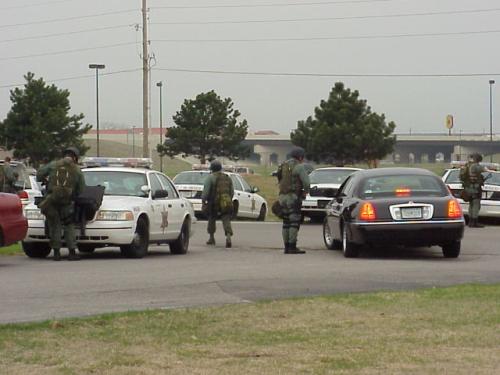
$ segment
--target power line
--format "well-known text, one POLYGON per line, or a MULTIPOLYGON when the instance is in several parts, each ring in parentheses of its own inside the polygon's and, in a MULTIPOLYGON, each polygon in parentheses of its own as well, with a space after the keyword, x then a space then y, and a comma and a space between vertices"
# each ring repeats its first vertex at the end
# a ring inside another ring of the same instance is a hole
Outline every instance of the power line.
POLYGON ((252 4, 243 4, 221 5, 181 6, 155 6, 149 9, 207 9, 230 8, 246 8, 279 7, 307 6, 346 4, 372 3, 391 2, 400 0, 340 0, 338 1, 308 2, 283 3, 252 4))
POLYGON ((37 21, 22 23, 12 24, 8 24, 0 25, 0 29, 23 26, 34 25, 44 24, 58 22, 62 22, 80 19, 91 18, 112 15, 123 14, 128 13, 137 12, 137 9, 129 9, 127 10, 116 11, 110 12, 106 12, 87 15, 76 16, 68 17, 37 21))
POLYGON ((266 38, 244 39, 163 39, 153 40, 153 42, 180 43, 235 43, 274 42, 306 41, 350 40, 377 39, 387 39, 402 38, 423 37, 446 36, 473 35, 500 33, 500 29, 495 30, 475 31, 446 32, 434 33, 401 34, 373 35, 349 36, 319 37, 289 38, 266 38))
POLYGON ((25 37, 10 39, 0 40, 0 43, 5 43, 10 42, 41 39, 70 35, 79 34, 91 32, 95 32, 116 29, 129 27, 134 25, 129 24, 125 25, 125 24, 122 25, 111 26, 105 27, 88 29, 76 31, 63 32, 59 33, 47 34, 42 35, 25 37))
MULTIPOLYGON (((86 74, 88 75, 73 76, 71 77, 59 78, 51 80, 45 81, 45 83, 50 83, 67 81, 74 80, 90 78, 94 78, 96 76, 93 74, 86 74)), ((137 68, 133 69, 130 69, 100 73, 100 76, 104 76, 134 72, 142 70, 142 68, 137 68)), ((0 85, 0 89, 7 88, 23 86, 26 84, 24 83, 20 83, 18 84, 17 84, 0 85)))
POLYGON ((442 73, 420 74, 362 74, 344 73, 346 74, 338 73, 303 73, 281 72, 261 72, 239 71, 204 70, 167 68, 154 68, 154 70, 175 72, 190 73, 220 74, 231 75, 256 76, 273 76, 280 77, 278 76, 289 77, 291 76, 296 77, 328 77, 371 78, 443 78, 468 77, 499 76, 500 73, 442 73))
POLYGON ((0 61, 4 61, 21 59, 35 57, 50 56, 71 53, 86 51, 111 48, 136 44, 136 42, 127 42, 125 43, 119 43, 115 44, 84 48, 67 50, 49 52, 37 54, 24 55, 20 56, 0 57, 0 61))
POLYGON ((500 8, 490 8, 488 9, 477 9, 463 10, 441 11, 431 12, 409 13, 373 15, 346 16, 334 17, 305 18, 285 19, 253 20, 230 21, 211 21, 189 22, 176 21, 172 22, 153 22, 152 25, 197 25, 220 24, 239 24, 262 23, 276 23, 299 22, 312 22, 321 21, 344 20, 369 19, 386 18, 420 17, 423 16, 451 15, 464 14, 483 13, 496 12, 500 11, 500 8))
POLYGON ((23 8, 29 8, 47 5, 62 3, 78 1, 79 0, 55 0, 53 1, 49 1, 41 3, 37 3, 21 5, 12 6, 4 7, 0 8, 0 10, 20 9, 23 8))

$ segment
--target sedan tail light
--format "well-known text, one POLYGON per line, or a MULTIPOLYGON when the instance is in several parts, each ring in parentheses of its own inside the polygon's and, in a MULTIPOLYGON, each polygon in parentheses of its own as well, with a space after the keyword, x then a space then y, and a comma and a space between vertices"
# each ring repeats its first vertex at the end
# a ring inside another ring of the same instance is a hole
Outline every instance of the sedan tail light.
POLYGON ((23 190, 21 191, 20 191, 16 194, 18 195, 20 199, 29 199, 29 196, 27 192, 23 190))
POLYGON ((448 218, 461 218, 462 216, 462 210, 460 205, 457 200, 453 199, 448 201, 448 218))
POLYGON ((376 220, 376 212, 374 207, 372 203, 368 202, 364 202, 359 212, 359 219, 362 220, 367 221, 371 221, 376 220))

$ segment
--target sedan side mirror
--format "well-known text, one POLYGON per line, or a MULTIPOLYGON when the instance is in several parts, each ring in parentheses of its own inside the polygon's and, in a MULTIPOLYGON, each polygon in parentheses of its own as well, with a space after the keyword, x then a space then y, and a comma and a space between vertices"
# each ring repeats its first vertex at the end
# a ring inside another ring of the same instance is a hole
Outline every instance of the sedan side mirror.
POLYGON ((154 199, 158 199, 167 198, 168 196, 168 191, 166 190, 156 190, 153 194, 152 198, 154 199))

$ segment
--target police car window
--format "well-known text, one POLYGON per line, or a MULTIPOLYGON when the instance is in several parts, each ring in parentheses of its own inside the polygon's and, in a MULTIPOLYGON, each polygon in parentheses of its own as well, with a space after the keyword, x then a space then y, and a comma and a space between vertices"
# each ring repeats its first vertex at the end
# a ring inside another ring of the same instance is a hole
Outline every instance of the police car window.
POLYGON ((175 199, 173 198, 178 198, 178 195, 175 189, 168 179, 163 175, 159 174, 155 175, 159 178, 165 190, 168 191, 168 198, 175 199))
POLYGON ((243 190, 242 186, 238 179, 235 175, 230 175, 230 177, 232 181, 234 190, 244 191, 243 190))
POLYGON ((240 178, 240 180, 243 186, 244 191, 247 192, 251 192, 251 188, 249 184, 242 178, 240 178))
POLYGON ((446 179, 446 183, 453 184, 457 184, 461 183, 459 176, 460 172, 460 170, 458 169, 454 169, 452 170, 451 170, 446 179))
POLYGON ((154 173, 152 173, 148 176, 150 177, 151 187, 152 192, 155 193, 156 191, 163 190, 163 189, 160 182, 154 173))
POLYGON ((142 186, 147 185, 146 176, 142 173, 136 173, 116 171, 105 171, 90 170, 86 171, 83 171, 84 179, 87 186, 104 186, 105 188, 104 194, 114 196, 133 196, 144 197, 144 192, 141 190, 142 186))

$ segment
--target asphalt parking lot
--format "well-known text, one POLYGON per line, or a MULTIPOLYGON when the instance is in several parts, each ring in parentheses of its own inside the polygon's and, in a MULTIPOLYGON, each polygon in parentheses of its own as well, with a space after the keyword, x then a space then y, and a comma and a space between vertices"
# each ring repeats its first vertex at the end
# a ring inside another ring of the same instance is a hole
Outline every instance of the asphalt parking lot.
POLYGON ((299 245, 308 252, 303 255, 283 255, 281 247, 281 223, 238 222, 234 224, 234 249, 225 249, 220 226, 215 237, 220 241, 216 247, 206 247, 205 222, 198 222, 188 255, 171 255, 166 246, 152 246, 148 257, 138 260, 122 258, 118 250, 104 249, 85 256, 81 262, 54 262, 49 259, 41 260, 18 256, 0 258, 0 323, 28 321, 79 316, 118 311, 199 306, 233 303, 246 303, 259 300, 314 295, 382 290, 397 290, 468 283, 500 283, 500 247, 498 243, 498 225, 479 229, 467 229, 462 245, 462 255, 457 259, 444 259, 439 247, 411 249, 383 249, 364 251, 358 259, 347 259, 338 251, 326 250, 323 244, 321 226, 309 224, 301 228, 299 245))

